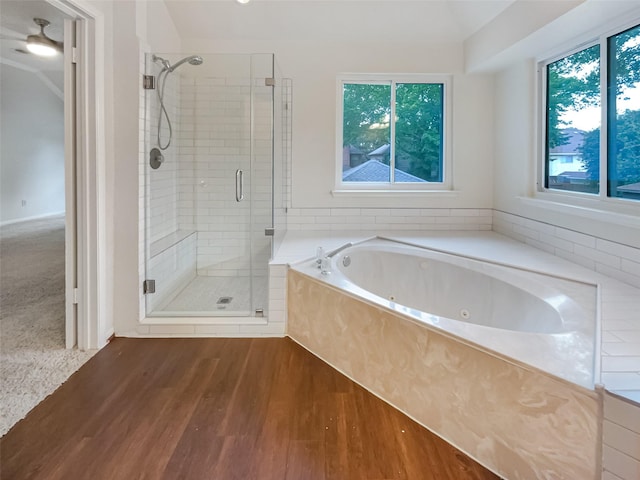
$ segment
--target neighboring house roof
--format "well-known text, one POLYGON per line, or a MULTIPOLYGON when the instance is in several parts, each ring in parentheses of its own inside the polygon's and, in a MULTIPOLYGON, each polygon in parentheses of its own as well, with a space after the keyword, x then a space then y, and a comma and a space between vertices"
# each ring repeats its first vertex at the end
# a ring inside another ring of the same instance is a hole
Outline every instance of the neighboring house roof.
POLYGON ((367 155, 370 156, 375 156, 384 155, 390 152, 390 146, 389 144, 385 144, 372 151, 367 155))
POLYGON ((627 193, 629 193, 640 194, 640 182, 637 183, 629 184, 617 187, 617 190, 627 193))
POLYGON ((578 171, 566 171, 556 175, 559 177, 565 177, 575 179, 588 179, 588 172, 578 171))
MULTIPOLYGON (((390 167, 376 160, 372 159, 344 172, 343 175, 343 181, 348 182, 389 182, 390 176, 390 167)), ((394 168, 395 182, 425 182, 425 180, 394 168)))
POLYGON ((583 144, 584 136, 586 132, 575 128, 560 129, 561 134, 567 137, 568 143, 563 145, 560 145, 555 147, 548 152, 551 154, 577 154, 579 149, 583 144))

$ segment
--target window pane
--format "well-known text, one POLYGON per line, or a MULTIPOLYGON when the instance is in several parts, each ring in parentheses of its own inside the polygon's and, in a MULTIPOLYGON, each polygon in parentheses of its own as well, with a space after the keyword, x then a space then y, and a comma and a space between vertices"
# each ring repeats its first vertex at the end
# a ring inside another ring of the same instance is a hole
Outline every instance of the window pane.
POLYGON ((390 84, 343 84, 343 146, 342 177, 344 182, 390 182, 390 127, 391 89, 390 84))
POLYGON ((414 182, 443 182, 443 84, 407 83, 397 83, 396 88, 395 159, 395 181, 399 183, 414 182))
POLYGON ((640 25, 610 38, 608 42, 609 73, 608 85, 608 196, 619 197, 640 200, 640 25))
POLYGON ((547 103, 546 174, 545 183, 546 188, 597 194, 599 190, 599 164, 600 112, 600 45, 593 46, 547 65, 547 103))

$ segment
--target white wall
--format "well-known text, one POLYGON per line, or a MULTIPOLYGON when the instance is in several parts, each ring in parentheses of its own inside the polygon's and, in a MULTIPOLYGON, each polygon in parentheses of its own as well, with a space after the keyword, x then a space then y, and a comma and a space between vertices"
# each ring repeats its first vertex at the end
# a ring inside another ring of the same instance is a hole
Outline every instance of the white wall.
POLYGON ((117 66, 114 75, 114 94, 117 99, 114 103, 114 145, 116 153, 113 159, 113 215, 114 235, 113 239, 114 299, 114 324, 116 335, 121 334, 123 326, 137 322, 138 318, 140 285, 138 268, 139 256, 140 226, 144 226, 144 221, 138 214, 139 195, 138 156, 140 141, 138 133, 139 99, 141 80, 139 72, 139 40, 136 34, 136 4, 132 2, 113 2, 113 47, 118 59, 113 60, 117 66))
POLYGON ((0 188, 0 223, 64 212, 65 211, 64 142, 64 102, 36 73, 12 66, 3 64, 0 70, 0 105, 2 126, 0 148, 1 183, 0 188))
POLYGON ((124 2, 107 2, 113 10, 112 46, 116 54, 114 73, 114 94, 117 99, 113 101, 114 154, 112 166, 111 192, 109 198, 113 203, 113 270, 114 274, 113 293, 113 314, 115 331, 118 336, 135 330, 141 314, 144 310, 141 300, 142 281, 144 277, 145 228, 144 213, 144 169, 147 164, 145 153, 145 139, 140 136, 140 124, 144 122, 144 91, 141 87, 141 73, 144 69, 144 52, 181 52, 179 37, 163 3, 136 0, 124 2))
POLYGON ((183 47, 188 51, 213 52, 274 52, 285 77, 293 79, 292 207, 298 208, 372 207, 479 208, 491 207, 493 182, 491 172, 493 153, 492 121, 493 117, 493 81, 491 75, 467 75, 462 72, 463 57, 461 45, 384 45, 377 43, 374 48, 363 44, 346 45, 306 43, 303 39, 293 39, 287 42, 253 42, 233 41, 213 43, 205 39, 183 39, 183 47), (453 160, 455 196, 440 196, 418 195, 409 197, 361 198, 333 197, 331 191, 334 187, 336 161, 335 157, 336 107, 336 76, 340 73, 361 73, 417 73, 454 74, 453 91, 453 160))

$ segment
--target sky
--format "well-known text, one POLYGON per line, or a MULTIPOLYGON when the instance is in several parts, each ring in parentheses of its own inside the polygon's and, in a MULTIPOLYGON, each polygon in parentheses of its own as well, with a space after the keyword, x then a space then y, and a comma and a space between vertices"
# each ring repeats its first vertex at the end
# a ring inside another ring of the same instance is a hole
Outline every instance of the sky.
MULTIPOLYGON (((567 122, 567 127, 574 127, 586 131, 590 131, 600 126, 601 120, 601 111, 599 107, 589 107, 578 110, 568 110, 565 114, 561 115, 560 120, 567 122)), ((618 96, 617 109, 618 114, 623 113, 627 110, 640 110, 640 83, 636 83, 633 88, 628 88, 624 90, 622 94, 618 96)))

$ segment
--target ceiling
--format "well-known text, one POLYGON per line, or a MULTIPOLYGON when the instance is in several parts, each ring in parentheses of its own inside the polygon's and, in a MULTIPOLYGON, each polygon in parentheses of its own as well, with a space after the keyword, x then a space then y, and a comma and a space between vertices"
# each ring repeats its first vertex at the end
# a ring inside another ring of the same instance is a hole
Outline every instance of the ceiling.
POLYGON ((373 44, 381 42, 395 44, 461 42, 488 23, 510 5, 514 0, 279 0, 252 0, 249 4, 241 5, 233 0, 165 0, 168 10, 181 37, 218 40, 297 41, 331 43, 343 43, 347 42, 373 44))
POLYGON ((17 64, 29 70, 39 71, 61 88, 63 65, 62 55, 48 58, 41 57, 28 53, 22 53, 16 50, 26 51, 26 36, 40 32, 40 28, 34 23, 33 18, 37 17, 46 19, 51 23, 45 30, 46 35, 57 41, 62 41, 65 15, 57 9, 42 0, 0 0, 0 57, 10 63, 17 64))
MULTIPOLYGON (((249 4, 241 5, 234 0, 165 0, 166 6, 181 37, 217 40, 276 41, 290 41, 315 43, 398 44, 415 44, 461 42, 489 22, 516 0, 252 0, 249 4)), ((51 22, 45 33, 55 40, 62 41, 65 14, 43 0, 0 0, 0 57, 6 62, 16 64, 41 72, 56 84, 61 86, 63 66, 62 57, 46 58, 24 53, 27 35, 39 32, 39 28, 33 21, 34 17, 45 18, 51 22)))

